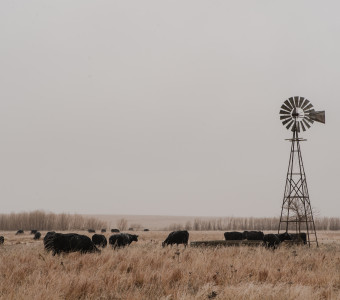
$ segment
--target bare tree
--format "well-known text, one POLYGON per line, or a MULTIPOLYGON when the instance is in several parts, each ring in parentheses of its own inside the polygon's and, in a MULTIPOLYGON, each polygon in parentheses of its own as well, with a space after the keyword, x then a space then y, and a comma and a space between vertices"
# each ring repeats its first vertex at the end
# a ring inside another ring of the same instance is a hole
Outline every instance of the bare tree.
POLYGON ((122 219, 117 220, 116 226, 120 229, 118 230, 123 230, 121 231, 127 230, 128 226, 128 221, 124 218, 120 218, 122 219))

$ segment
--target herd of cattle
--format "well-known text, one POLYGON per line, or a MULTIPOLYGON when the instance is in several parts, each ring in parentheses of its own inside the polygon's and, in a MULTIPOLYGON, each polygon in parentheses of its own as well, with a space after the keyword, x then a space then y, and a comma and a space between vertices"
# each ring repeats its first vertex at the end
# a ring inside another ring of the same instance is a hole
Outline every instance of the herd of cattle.
POLYGON ((263 242, 263 245, 269 248, 276 248, 284 241, 289 240, 299 242, 306 244, 307 240, 306 233, 290 234, 286 232, 281 234, 265 234, 261 231, 246 231, 242 232, 225 232, 224 234, 225 240, 230 241, 240 240, 261 241, 263 242))
MULTIPOLYGON (((51 251, 53 255, 59 254, 63 252, 67 253, 72 252, 88 253, 89 252, 100 252, 99 247, 103 248, 107 246, 107 240, 105 236, 101 234, 93 234, 92 239, 87 236, 73 233, 58 233, 51 231, 46 234, 43 240, 44 247, 47 251, 51 251)), ((246 231, 242 232, 225 232, 224 235, 226 241, 237 241, 242 240, 261 241, 264 246, 275 249, 280 243, 286 240, 300 241, 306 244, 306 233, 293 234, 289 234, 286 232, 282 234, 265 234, 260 231, 246 231)), ((138 235, 123 233, 121 234, 118 229, 114 231, 110 231, 117 233, 110 236, 109 243, 114 249, 130 245, 133 241, 138 242, 138 235)), ((162 244, 163 247, 169 245, 179 244, 188 245, 189 235, 188 231, 175 231, 170 233, 162 244)), ((32 239, 39 240, 41 236, 40 232, 36 230, 31 230, 31 234, 35 235, 32 239)), ((4 244, 4 237, 0 235, 0 244, 4 244)), ((23 234, 24 230, 18 230, 16 234, 23 234)), ((91 229, 87 230, 92 233, 96 231, 91 229)))

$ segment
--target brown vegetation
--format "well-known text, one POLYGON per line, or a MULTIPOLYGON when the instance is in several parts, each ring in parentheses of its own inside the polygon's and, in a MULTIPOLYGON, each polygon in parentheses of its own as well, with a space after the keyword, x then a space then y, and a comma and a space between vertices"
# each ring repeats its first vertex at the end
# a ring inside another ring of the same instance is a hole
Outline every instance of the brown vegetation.
MULTIPOLYGON (((0 233, 6 237, 5 245, 0 247, 0 299, 6 299, 276 299, 338 299, 340 295, 340 234, 336 232, 325 232, 319 233, 320 248, 309 248, 305 246, 282 247, 275 251, 259 247, 196 248, 172 247, 161 248, 161 243, 169 232, 151 232, 139 232, 139 241, 124 249, 114 250, 108 247, 99 254, 84 254, 72 253, 54 257, 44 251, 42 241, 33 241, 31 235, 15 236, 13 232, 0 233)), ((214 240, 223 238, 222 232, 194 232, 190 232, 190 240, 214 240)))
MULTIPOLYGON (((225 217, 223 218, 196 218, 192 221, 187 221, 184 223, 174 223, 168 226, 166 229, 171 230, 179 230, 183 229, 190 230, 202 231, 217 230, 260 230, 278 230, 279 218, 272 217, 274 218, 236 217, 225 217)), ((340 218, 334 218, 324 217, 322 218, 316 218, 315 221, 316 230, 340 230, 340 218)), ((304 226, 300 229, 304 230, 304 226)))
POLYGON ((93 217, 85 217, 81 215, 73 214, 74 215, 63 213, 59 214, 51 213, 47 213, 43 211, 35 211, 31 212, 16 213, 6 214, 0 214, 0 230, 16 230, 20 229, 27 230, 35 229, 40 230, 74 230, 95 229, 106 228, 106 223, 93 217))

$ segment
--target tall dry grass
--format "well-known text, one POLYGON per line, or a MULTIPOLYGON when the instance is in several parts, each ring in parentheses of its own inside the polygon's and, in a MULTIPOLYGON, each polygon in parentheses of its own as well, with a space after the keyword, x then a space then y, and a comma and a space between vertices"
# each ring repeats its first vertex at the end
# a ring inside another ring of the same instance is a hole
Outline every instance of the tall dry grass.
MULTIPOLYGON (((6 243, 0 249, 0 299, 7 299, 213 299, 340 299, 340 234, 336 232, 324 232, 319 234, 320 248, 310 248, 302 246, 290 248, 282 247, 274 252, 260 247, 196 248, 173 247, 162 248, 160 244, 169 232, 139 232, 140 240, 129 247, 117 250, 106 248, 99 254, 84 254, 72 253, 54 257, 44 251, 42 241, 33 241, 30 235, 15 236, 13 232, 5 232, 6 243)), ((222 239, 222 232, 190 232, 190 240, 222 239)))

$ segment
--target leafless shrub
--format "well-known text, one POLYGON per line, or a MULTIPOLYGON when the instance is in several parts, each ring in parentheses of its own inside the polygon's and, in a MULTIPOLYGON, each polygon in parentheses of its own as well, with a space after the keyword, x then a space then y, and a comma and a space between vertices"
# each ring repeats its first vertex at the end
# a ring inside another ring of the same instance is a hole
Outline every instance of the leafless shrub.
POLYGON ((124 218, 122 218, 118 220, 116 224, 119 229, 120 230, 122 231, 127 230, 128 226, 128 221, 124 218))

